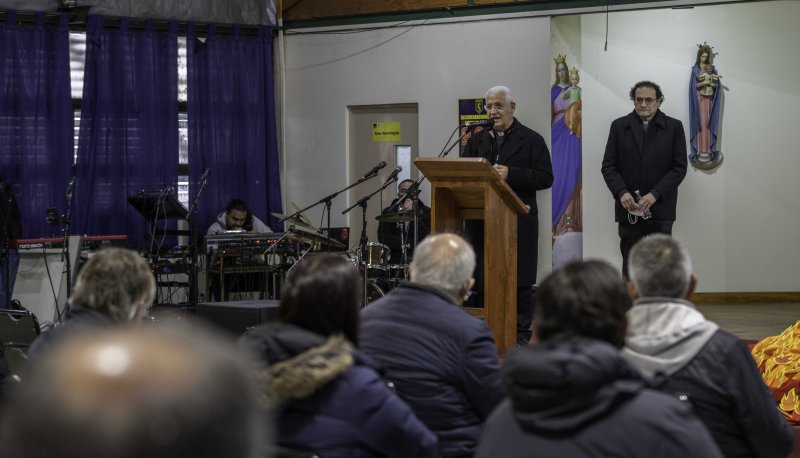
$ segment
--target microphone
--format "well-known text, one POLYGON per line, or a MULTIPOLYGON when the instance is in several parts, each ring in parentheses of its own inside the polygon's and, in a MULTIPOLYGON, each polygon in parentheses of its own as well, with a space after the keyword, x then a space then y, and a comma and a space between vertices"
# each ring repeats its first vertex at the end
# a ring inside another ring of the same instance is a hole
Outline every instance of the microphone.
POLYGON ((68 183, 68 185, 66 191, 66 195, 69 196, 72 194, 72 191, 74 187, 75 183, 76 180, 74 176, 73 176, 68 183))
POLYGON ((210 174, 210 168, 206 168, 205 172, 203 173, 199 179, 200 182, 205 182, 208 178, 210 174))
POLYGON ((359 182, 371 178, 376 175, 378 171, 386 166, 388 164, 384 161, 382 161, 379 163, 369 171, 369 172, 358 179, 359 182))
POLYGON ((495 124, 495 120, 493 119, 485 119, 487 120, 473 122, 465 125, 467 128, 482 127, 491 127, 495 124))
POLYGON ((402 167, 401 166, 397 166, 391 173, 384 183, 384 184, 388 183, 397 178, 398 174, 402 171, 402 167))

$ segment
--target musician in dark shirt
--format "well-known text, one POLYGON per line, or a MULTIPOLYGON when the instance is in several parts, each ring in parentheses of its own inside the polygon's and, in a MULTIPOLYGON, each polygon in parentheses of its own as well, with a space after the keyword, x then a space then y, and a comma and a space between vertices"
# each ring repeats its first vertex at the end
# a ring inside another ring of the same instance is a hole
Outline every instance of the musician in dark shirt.
POLYGON ((19 263, 19 256, 17 251, 14 247, 14 240, 19 238, 21 233, 21 221, 20 210, 12 187, 0 176, 0 309, 11 308, 10 304, 19 263))
POLYGON ((398 221, 380 221, 378 233, 378 240, 389 247, 390 253, 390 264, 405 264, 411 260, 415 243, 421 242, 430 232, 431 209, 415 196, 408 192, 414 183, 414 180, 407 179, 402 181, 398 184, 398 194, 389 207, 383 209, 382 215, 392 214, 398 216, 398 221), (415 236, 413 213, 414 204, 416 204, 417 212, 416 224, 418 236, 415 236), (407 259, 403 260, 402 249, 405 243, 407 259))

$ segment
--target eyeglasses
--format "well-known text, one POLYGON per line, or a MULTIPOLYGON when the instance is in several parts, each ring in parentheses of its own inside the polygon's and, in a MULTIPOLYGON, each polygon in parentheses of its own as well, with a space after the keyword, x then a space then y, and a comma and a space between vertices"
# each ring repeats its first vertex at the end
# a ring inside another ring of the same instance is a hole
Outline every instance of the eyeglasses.
POLYGON ((498 111, 503 111, 506 107, 506 105, 502 103, 495 103, 491 104, 486 104, 484 105, 486 113, 490 112, 493 108, 497 110, 498 111))
POLYGON ((640 106, 643 102, 647 105, 649 105, 656 101, 658 99, 650 98, 651 97, 645 98, 644 98, 639 97, 635 98, 635 104, 640 106))

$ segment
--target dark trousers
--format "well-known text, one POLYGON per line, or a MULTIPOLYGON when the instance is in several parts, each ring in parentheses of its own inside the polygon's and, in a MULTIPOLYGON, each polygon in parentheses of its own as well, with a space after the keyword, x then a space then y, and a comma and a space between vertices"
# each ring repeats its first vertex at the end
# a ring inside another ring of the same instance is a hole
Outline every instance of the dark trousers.
POLYGON ((671 235, 674 221, 658 220, 643 220, 639 219, 636 224, 631 224, 627 222, 620 222, 618 229, 620 240, 620 249, 623 260, 623 275, 628 279, 628 256, 631 249, 639 240, 653 233, 661 233, 671 235))
POLYGON ((517 343, 520 345, 527 345, 531 338, 532 334, 531 328, 533 320, 533 315, 535 299, 535 288, 530 286, 517 288, 517 343))

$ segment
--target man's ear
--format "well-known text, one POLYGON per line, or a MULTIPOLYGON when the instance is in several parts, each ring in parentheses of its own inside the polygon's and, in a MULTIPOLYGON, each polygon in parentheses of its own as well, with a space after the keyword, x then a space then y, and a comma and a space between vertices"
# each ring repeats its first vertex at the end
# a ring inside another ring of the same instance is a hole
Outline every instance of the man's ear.
POLYGON ((639 297, 639 293, 633 281, 632 280, 628 280, 627 285, 626 284, 628 293, 632 300, 638 299, 639 297))
POLYGON ((685 295, 685 299, 689 300, 688 299, 694 292, 696 288, 698 283, 698 279, 695 273, 692 273, 690 276, 689 286, 685 295))

